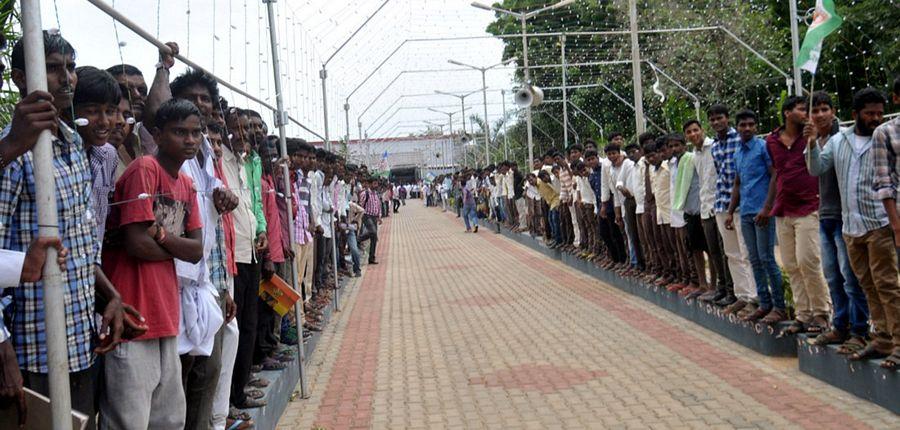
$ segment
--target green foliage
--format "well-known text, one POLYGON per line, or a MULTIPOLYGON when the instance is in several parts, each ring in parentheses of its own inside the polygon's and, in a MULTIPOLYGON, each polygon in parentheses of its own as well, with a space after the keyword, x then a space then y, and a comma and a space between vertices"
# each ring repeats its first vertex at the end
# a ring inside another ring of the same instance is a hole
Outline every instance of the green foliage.
POLYGON ((10 71, 9 69, 11 53, 11 49, 20 36, 16 29, 14 24, 18 21, 18 11, 14 9, 15 0, 0 0, 0 33, 6 42, 6 46, 0 46, 0 61, 6 66, 1 78, 3 87, 0 91, 0 124, 4 125, 10 123, 15 104, 19 100, 19 95, 13 86, 9 75, 10 71))
MULTIPOLYGON (((785 77, 721 29, 699 31, 643 33, 639 36, 642 60, 651 62, 701 99, 701 122, 709 104, 722 102, 734 111, 749 107, 760 114, 760 133, 780 126, 780 106, 787 93, 788 83, 785 77)), ((840 118, 849 120, 852 93, 869 85, 887 91, 894 74, 900 71, 900 9, 895 1, 873 0, 836 0, 838 13, 846 19, 844 25, 826 40, 814 89, 830 91, 835 97, 840 118)), ((726 28, 781 70, 792 75, 791 35, 787 0, 638 0, 638 23, 641 30, 720 26, 726 28)), ((526 26, 528 33, 566 32, 567 63, 631 60, 629 34, 571 35, 578 31, 628 30, 627 0, 583 0, 563 9, 543 13, 529 20, 526 26)), ((634 111, 611 92, 630 103, 633 99, 631 64, 625 63, 570 67, 566 69, 567 85, 603 84, 613 91, 600 87, 569 90, 567 99, 601 124, 600 128, 586 116, 569 109, 569 121, 580 137, 600 142, 613 131, 623 132, 633 140, 635 127, 634 111)), ((646 62, 642 66, 643 104, 645 116, 668 131, 678 131, 685 120, 696 116, 692 98, 660 75, 661 89, 667 96, 663 104, 650 88, 656 77, 646 62)), ((535 114, 533 138, 536 156, 552 147, 562 148, 562 126, 547 115, 535 114)), ((559 37, 530 37, 528 41, 530 66, 559 63, 561 44, 559 37)), ((527 156, 524 111, 508 131, 511 149, 521 163, 527 156)), ((531 83, 544 88, 562 86, 562 70, 558 68, 532 68, 531 83)), ((520 34, 522 24, 514 17, 496 13, 496 20, 486 28, 492 34, 520 34)), ((496 3, 502 8, 517 11, 535 10, 552 2, 545 0, 506 0, 496 3)), ((504 58, 523 57, 521 37, 504 38, 504 58)), ((543 104, 539 109, 560 120, 563 116, 561 103, 543 104)), ((815 5, 815 0, 797 0, 800 16, 815 5)), ((559 91, 544 92, 547 99, 562 99, 559 91)), ((801 40, 806 31, 806 23, 799 22, 801 40)), ((520 83, 524 80, 523 70, 517 70, 516 78, 520 83)), ((810 75, 804 72, 804 86, 809 87, 810 75)), ((574 134, 569 133, 569 144, 576 142, 574 134)), ((648 131, 661 132, 648 124, 648 131)))

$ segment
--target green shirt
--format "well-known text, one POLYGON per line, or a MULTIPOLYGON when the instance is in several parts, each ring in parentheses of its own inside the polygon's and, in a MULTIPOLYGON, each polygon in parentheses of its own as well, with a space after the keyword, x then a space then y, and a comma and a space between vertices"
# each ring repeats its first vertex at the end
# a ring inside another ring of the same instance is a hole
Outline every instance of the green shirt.
POLYGON ((245 170, 247 177, 247 183, 250 189, 250 193, 253 213, 257 221, 256 235, 267 232, 267 223, 264 215, 261 191, 261 177, 262 173, 261 160, 256 151, 252 151, 246 158, 244 164, 245 170))

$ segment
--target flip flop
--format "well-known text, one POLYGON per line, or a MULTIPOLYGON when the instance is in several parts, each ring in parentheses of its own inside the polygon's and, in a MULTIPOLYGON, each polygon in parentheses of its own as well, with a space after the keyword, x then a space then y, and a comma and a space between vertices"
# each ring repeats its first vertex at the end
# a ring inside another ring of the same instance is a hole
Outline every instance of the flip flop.
POLYGON ((256 425, 250 420, 241 420, 239 419, 235 420, 228 418, 226 421, 226 430, 246 430, 251 429, 256 425))

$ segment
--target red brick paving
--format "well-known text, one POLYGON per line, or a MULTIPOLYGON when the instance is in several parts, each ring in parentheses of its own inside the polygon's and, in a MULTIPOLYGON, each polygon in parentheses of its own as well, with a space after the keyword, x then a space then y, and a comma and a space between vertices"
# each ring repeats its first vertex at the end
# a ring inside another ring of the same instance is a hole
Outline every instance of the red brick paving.
POLYGON ((543 364, 531 363, 515 366, 502 370, 475 377, 469 379, 470 385, 483 385, 489 387, 501 387, 505 389, 516 389, 526 391, 535 391, 545 394, 549 394, 597 379, 608 375, 603 371, 595 371, 543 364))
POLYGON ((370 428, 372 420, 372 398, 375 388, 375 375, 378 364, 379 335, 386 282, 387 265, 385 256, 389 253, 391 222, 389 217, 379 228, 379 239, 376 251, 376 255, 381 264, 368 266, 359 288, 357 303, 354 307, 345 328, 346 332, 328 384, 315 420, 315 426, 331 429, 357 428, 370 428))
POLYGON ((483 235, 488 241, 503 251, 512 254, 526 264, 533 267, 540 264, 545 275, 556 280, 581 296, 612 313, 625 322, 720 378, 725 382, 803 428, 808 429, 867 429, 872 428, 847 414, 833 409, 828 405, 805 392, 767 374, 746 360, 722 350, 671 325, 643 310, 633 306, 616 296, 600 289, 587 280, 572 273, 574 269, 564 270, 557 265, 546 264, 547 258, 504 238, 492 235, 483 235))

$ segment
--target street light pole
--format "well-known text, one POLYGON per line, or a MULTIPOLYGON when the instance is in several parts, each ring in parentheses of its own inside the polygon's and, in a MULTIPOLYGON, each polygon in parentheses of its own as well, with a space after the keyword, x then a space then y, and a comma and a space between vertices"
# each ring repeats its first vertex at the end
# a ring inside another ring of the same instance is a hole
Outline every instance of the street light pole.
POLYGON ((630 27, 631 45, 634 103, 636 127, 636 136, 644 133, 645 129, 642 96, 640 54, 638 38, 637 9, 636 0, 629 0, 629 13, 630 27))
POLYGON ((567 95, 567 90, 566 85, 567 81, 566 52, 565 54, 566 40, 565 34, 560 36, 562 73, 562 92, 563 120, 564 142, 564 147, 568 149, 568 134, 567 95))
MULTIPOLYGON (((327 101, 327 87, 326 83, 327 77, 327 65, 362 29, 378 12, 384 8, 390 0, 385 0, 336 50, 323 63, 319 74, 322 81, 322 91, 324 120, 325 140, 324 144, 326 150, 331 151, 331 145, 329 137, 328 126, 327 101)), ((345 110, 349 112, 349 102, 345 103, 345 110)), ((349 137, 349 121, 347 125, 349 137)))
MULTIPOLYGON (((500 8, 483 4, 478 2, 472 2, 472 6, 480 9, 489 10, 505 14, 519 19, 521 24, 521 33, 523 45, 523 60, 525 76, 525 84, 530 86, 530 74, 528 66, 528 54, 527 33, 526 20, 543 12, 572 4, 576 0, 562 0, 562 1, 528 13, 515 12, 500 8)), ((527 136, 529 165, 533 165, 533 140, 532 129, 533 125, 531 107, 527 105, 526 110, 527 136)))
POLYGON ((503 119, 504 133, 503 131, 504 137, 504 156, 506 160, 509 160, 508 130, 507 117, 506 103, 505 94, 505 90, 501 90, 501 93, 503 102, 503 119))
POLYGON ((800 48, 798 23, 797 4, 797 0, 789 0, 789 11, 790 15, 789 19, 790 23, 793 65, 792 69, 793 73, 793 89, 795 95, 801 95, 803 90, 801 70, 796 64, 800 48))

